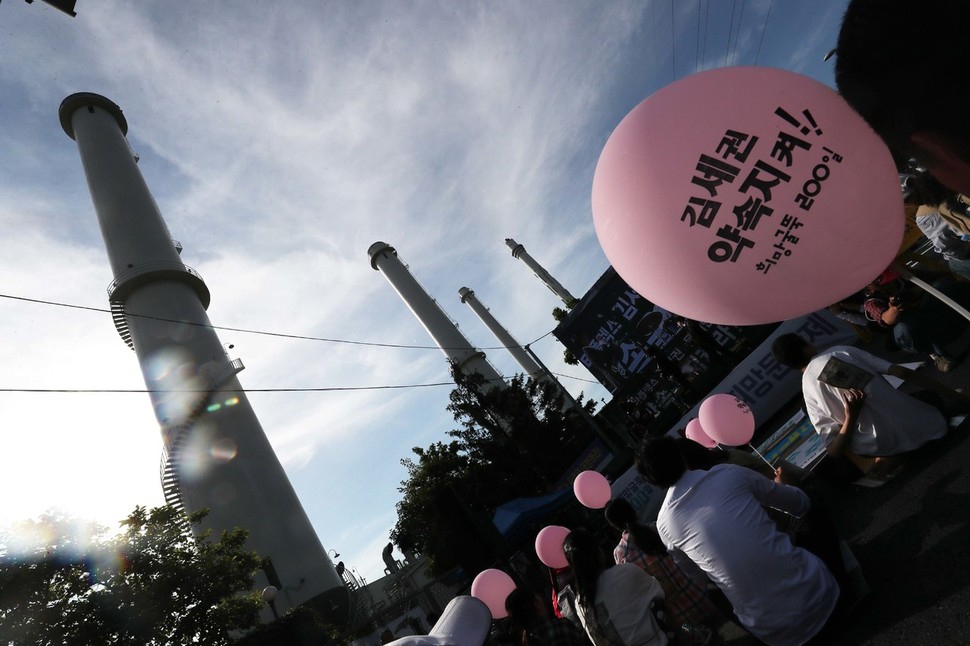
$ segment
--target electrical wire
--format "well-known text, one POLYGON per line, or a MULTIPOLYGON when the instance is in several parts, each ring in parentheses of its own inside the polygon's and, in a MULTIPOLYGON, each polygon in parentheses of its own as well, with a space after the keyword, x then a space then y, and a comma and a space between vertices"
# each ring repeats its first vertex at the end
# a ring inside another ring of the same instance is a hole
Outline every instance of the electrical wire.
MULTIPOLYGON (((220 326, 134 313, 125 310, 124 315, 132 317, 195 326, 209 329, 290 339, 317 341, 341 344, 400 349, 443 350, 457 350, 466 348, 448 348, 435 345, 429 346, 360 341, 292 334, 225 326, 220 326)), ((0 294, 0 298, 53 306, 103 313, 112 314, 110 309, 93 307, 5 294, 0 294)), ((476 348, 480 350, 506 350, 524 346, 492 346, 476 348)), ((531 343, 533 343, 551 334, 554 330, 550 330, 531 343)))
POLYGON ((734 19, 736 8, 736 0, 732 0, 732 12, 729 26, 729 30, 727 40, 727 44, 723 66, 727 68, 728 62, 728 57, 730 52, 732 35, 734 31, 734 19))
POLYGON ((745 0, 741 0, 741 10, 739 14, 738 26, 736 32, 734 50, 731 57, 731 65, 737 65, 737 52, 742 31, 740 30, 743 23, 743 16, 745 4, 745 0))
MULTIPOLYGON (((412 349, 425 349, 442 350, 437 346, 422 346, 355 341, 281 333, 196 323, 147 315, 141 315, 125 312, 129 316, 197 326, 220 330, 274 337, 380 347, 412 349)), ((454 385, 454 382, 434 382, 436 383, 347 387, 283 388, 250 388, 234 390, 227 390, 224 392, 329 392, 383 390, 435 387, 454 385)), ((114 394, 167 392, 206 392, 195 390, 191 391, 136 389, 46 389, 0 388, 0 393, 107 393, 114 394)), ((100 313, 112 314, 111 310, 107 309, 4 294, 0 294, 0 298, 100 313)), ((482 350, 497 350, 517 347, 526 350, 555 331, 550 330, 524 346, 501 346, 478 348, 482 350)), ((550 373, 557 376, 597 385, 599 382, 561 373, 550 373)))
MULTIPOLYGON (((227 389, 220 388, 218 392, 231 393, 257 393, 300 392, 342 392, 388 390, 420 388, 426 388, 457 385, 453 381, 416 384, 400 384, 371 386, 267 388, 249 388, 227 389)), ((187 393, 208 394, 212 391, 193 389, 128 389, 94 388, 90 389, 76 388, 0 388, 0 393, 14 393, 37 394, 51 393, 102 394, 143 394, 162 393, 166 394, 187 393)), ((594 384, 599 382, 560 373, 550 373, 556 376, 594 384)))
POLYGON ((695 61, 694 72, 697 73, 699 66, 701 35, 701 16, 700 18, 702 0, 698 0, 697 19, 697 30, 695 42, 695 61))
MULTIPOLYGON (((319 387, 297 388, 257 388, 219 389, 219 392, 230 393, 249 393, 260 392, 264 393, 287 392, 333 392, 386 390, 451 386, 455 386, 455 381, 433 383, 389 385, 350 387, 319 387)), ((70 393, 93 394, 130 394, 163 393, 167 394, 184 393, 211 394, 209 390, 147 389, 38 389, 0 388, 0 393, 70 393)))
POLYGON ((702 48, 701 53, 701 57, 702 65, 706 55, 706 45, 708 33, 709 18, 710 4, 710 0, 707 0, 707 3, 705 11, 704 26, 704 35, 702 48))
POLYGON ((773 5, 773 0, 770 1, 768 9, 763 27, 760 41, 755 60, 754 65, 757 65, 760 58, 760 55, 762 48, 767 29, 768 22, 773 5))
POLYGON ((671 79, 671 83, 676 79, 676 68, 675 64, 676 56, 675 20, 674 17, 674 0, 671 0, 670 5, 670 15, 671 37, 671 70, 672 74, 671 79))

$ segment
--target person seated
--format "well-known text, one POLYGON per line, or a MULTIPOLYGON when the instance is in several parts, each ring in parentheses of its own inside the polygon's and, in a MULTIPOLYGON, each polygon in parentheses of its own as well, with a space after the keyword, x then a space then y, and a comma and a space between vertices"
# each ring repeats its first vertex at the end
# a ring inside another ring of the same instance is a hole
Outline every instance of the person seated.
POLYGON ((836 46, 835 81, 840 94, 869 124, 887 145, 900 167, 910 158, 915 158, 946 186, 961 193, 970 194, 970 121, 967 117, 967 107, 970 103, 970 88, 964 80, 970 76, 970 61, 962 45, 970 18, 970 3, 951 0, 851 0, 846 9, 836 46), (916 82, 927 91, 914 89, 916 82))
POLYGON ((684 644, 705 643, 711 638, 711 631, 704 623, 717 619, 718 612, 702 587, 687 577, 670 555, 654 529, 639 523, 634 509, 630 503, 622 498, 613 498, 604 509, 607 522, 622 533, 613 555, 616 563, 633 563, 655 578, 660 583, 665 595, 665 605, 671 625, 679 628, 679 642, 684 644))
POLYGON ((880 477, 888 474, 900 464, 898 457, 946 434, 948 425, 944 415, 935 407, 893 388, 883 375, 913 380, 940 393, 955 397, 959 396, 941 384, 908 369, 851 346, 835 346, 821 353, 810 343, 796 334, 784 334, 772 343, 772 354, 778 362, 803 373, 802 387, 806 410, 817 433, 825 439, 827 454, 834 456, 845 456, 855 461, 854 456, 872 457, 875 464, 871 475, 880 477), (838 381, 822 374, 840 366, 841 373, 855 373, 851 380, 856 386, 840 387, 822 380, 838 381))
MULTIPOLYGON (((967 327, 967 321, 958 313, 939 299, 909 285, 891 269, 887 269, 883 274, 868 285, 865 291, 864 309, 868 318, 876 324, 891 332, 897 346, 906 351, 919 354, 928 354, 939 371, 948 373, 957 363, 945 346, 959 337, 967 327)), ((933 286, 946 296, 959 303, 970 303, 970 287, 951 278, 943 278, 934 281, 933 286)))
POLYGON ((745 468, 729 464, 719 464, 707 470, 689 470, 677 441, 669 436, 647 439, 639 448, 636 455, 637 470, 650 484, 668 490, 657 518, 657 531, 669 551, 680 551, 706 573, 729 600, 740 623, 757 638, 770 645, 782 646, 803 644, 814 637, 825 627, 841 595, 836 580, 819 557, 802 548, 794 546, 788 536, 780 532, 765 510, 766 505, 801 517, 811 508, 808 496, 798 488, 784 484, 781 471, 773 481, 745 468))
POLYGON ((597 646, 612 646, 618 644, 636 644, 642 646, 666 646, 671 641, 662 624, 663 618, 664 592, 657 580, 635 565, 625 563, 606 568, 602 552, 594 536, 581 527, 570 532, 565 538, 563 547, 566 558, 575 576, 577 610, 580 620, 593 644, 597 646))

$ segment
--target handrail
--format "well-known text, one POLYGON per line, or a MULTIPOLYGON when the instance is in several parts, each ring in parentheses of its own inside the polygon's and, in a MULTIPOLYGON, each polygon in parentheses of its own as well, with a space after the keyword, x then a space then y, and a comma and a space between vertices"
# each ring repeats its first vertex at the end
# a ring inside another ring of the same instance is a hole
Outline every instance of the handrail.
POLYGON ((200 274, 194 269, 182 263, 169 261, 152 261, 137 265, 117 276, 109 285, 107 289, 109 300, 115 300, 122 301, 126 295, 135 288, 148 282, 152 279, 161 280, 165 279, 178 280, 185 282, 196 291, 205 309, 209 306, 210 294, 200 274))

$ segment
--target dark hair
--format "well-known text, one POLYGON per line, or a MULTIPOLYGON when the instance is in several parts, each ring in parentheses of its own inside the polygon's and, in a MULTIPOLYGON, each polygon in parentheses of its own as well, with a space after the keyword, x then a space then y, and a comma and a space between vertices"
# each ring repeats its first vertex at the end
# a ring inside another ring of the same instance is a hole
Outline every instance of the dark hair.
POLYGON ((565 538, 563 547, 566 558, 574 575, 574 584, 578 602, 583 608, 585 614, 590 617, 595 616, 595 602, 598 579, 604 568, 604 559, 598 543, 590 532, 582 528, 577 528, 569 533, 565 538))
POLYGON ((538 619, 536 608, 536 593, 530 589, 517 586, 507 597, 505 601, 505 608, 509 615, 509 626, 510 632, 516 639, 516 643, 522 644, 522 637, 538 619))
POLYGON ((605 518, 616 529, 628 532, 634 546, 648 554, 661 556, 667 553, 666 547, 656 533, 648 527, 639 523, 636 516, 636 512, 629 502, 621 498, 615 498, 605 507, 605 518))
POLYGON ((686 469, 680 449, 674 438, 666 436, 647 438, 640 444, 635 457, 637 470, 649 483, 662 488, 668 488, 678 481, 686 469))
POLYGON ((797 334, 791 333, 779 336, 772 344, 771 351, 774 358, 780 363, 791 368, 800 370, 806 367, 810 360, 805 351, 812 346, 797 334))
POLYGON ((970 73, 970 60, 959 44, 965 40, 965 30, 970 21, 970 3, 962 0, 852 0, 846 10, 837 42, 835 70, 835 81, 840 93, 883 139, 900 163, 916 153, 909 137, 916 131, 931 131, 947 137, 964 155, 970 148, 970 130, 966 116, 969 94, 964 81, 970 73))
POLYGON ((729 457, 726 451, 712 449, 708 449, 694 441, 684 438, 678 438, 676 441, 680 447, 687 469, 693 470, 697 469, 702 470, 708 470, 719 464, 727 462, 729 457))
POLYGON ((913 204, 935 206, 946 203, 948 199, 954 196, 954 192, 947 188, 928 172, 922 171, 908 178, 905 186, 912 191, 907 201, 913 204))

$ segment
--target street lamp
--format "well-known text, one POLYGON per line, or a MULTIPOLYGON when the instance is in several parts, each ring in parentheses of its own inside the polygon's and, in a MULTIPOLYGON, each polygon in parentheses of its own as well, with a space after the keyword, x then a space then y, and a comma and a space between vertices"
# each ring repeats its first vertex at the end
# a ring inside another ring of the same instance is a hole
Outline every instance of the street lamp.
POLYGON ((264 588, 261 592, 261 599, 269 605, 274 616, 274 619, 278 621, 279 617, 275 604, 275 600, 279 590, 274 586, 271 585, 264 588))
POLYGON ((335 551, 334 549, 331 549, 327 552, 333 557, 331 558, 335 559, 339 558, 340 554, 335 551))

